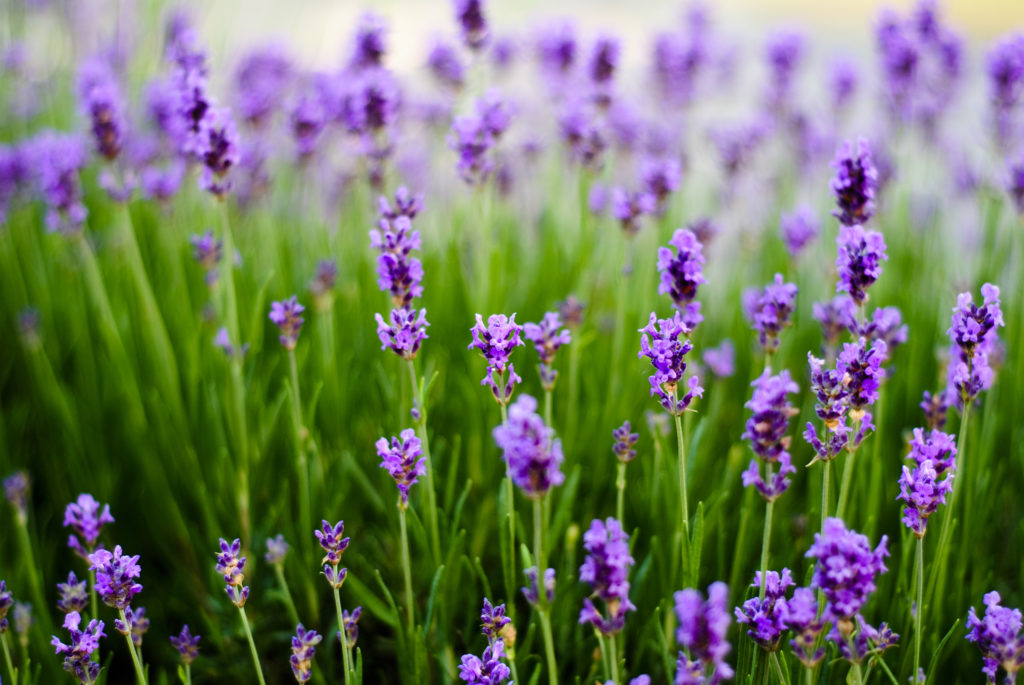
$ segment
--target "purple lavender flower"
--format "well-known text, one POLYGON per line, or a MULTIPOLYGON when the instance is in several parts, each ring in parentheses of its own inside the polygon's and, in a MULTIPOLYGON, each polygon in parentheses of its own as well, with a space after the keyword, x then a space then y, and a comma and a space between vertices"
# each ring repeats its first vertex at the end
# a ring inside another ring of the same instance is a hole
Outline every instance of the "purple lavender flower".
POLYGON ((414 359, 419 351, 423 340, 429 337, 426 333, 426 329, 429 325, 426 319, 426 309, 417 310, 407 307, 391 309, 389 323, 385 321, 378 312, 375 316, 378 326, 377 331, 383 350, 390 349, 402 358, 408 360, 414 359))
POLYGON ((1015 162, 1011 163, 1008 169, 1006 183, 1006 189, 1014 203, 1016 209, 1019 214, 1024 214, 1024 157, 1022 157, 1015 162))
POLYGON ((200 187, 209 192, 219 199, 223 199, 232 186, 228 174, 231 169, 239 163, 239 146, 237 132, 229 109, 213 107, 207 110, 199 122, 195 142, 193 148, 195 154, 203 165, 199 180, 200 187))
MULTIPOLYGON (((855 619, 858 627, 856 635, 849 639, 844 636, 835 627, 827 637, 838 645, 839 654, 850 663, 861 663, 867 656, 880 654, 891 647, 896 645, 899 639, 899 635, 894 633, 886 623, 882 623, 877 629, 869 625, 859 614, 855 619)), ((919 682, 923 682, 919 675, 919 682)), ((924 670, 919 669, 919 673, 924 670)))
POLYGON ((708 587, 706 602, 698 590, 687 589, 674 593, 675 610, 679 623, 675 637, 683 649, 678 655, 675 683, 685 685, 692 683, 705 683, 712 685, 731 678, 734 670, 724 661, 732 647, 726 639, 731 618, 728 608, 728 589, 724 582, 716 582, 708 587))
POLYGON ((559 118, 559 133, 572 161, 591 171, 598 171, 603 167, 604 153, 608 146, 607 134, 603 122, 585 106, 573 100, 565 106, 559 118))
POLYGON ((78 173, 85 165, 85 153, 83 141, 78 135, 60 134, 50 131, 44 131, 25 143, 25 156, 32 173, 36 187, 47 205, 46 224, 48 230, 70 234, 79 230, 87 217, 88 211, 82 201, 82 194, 78 173))
POLYGON ((213 340, 213 345, 222 350, 225 355, 230 358, 243 358, 249 347, 249 342, 237 347, 231 342, 230 335, 226 327, 221 327, 217 332, 213 340))
POLYGON ((949 400, 948 393, 944 392, 939 392, 934 395, 928 391, 924 391, 922 395, 922 400, 919 406, 922 410, 925 416, 926 425, 931 429, 942 429, 946 423, 949 406, 949 400))
POLYGON ((282 534, 278 534, 275 537, 266 539, 266 546, 267 550, 264 556, 266 562, 272 565, 276 565, 283 564, 290 547, 282 534))
POLYGON ((770 107, 774 109, 786 106, 790 97, 795 74, 802 60, 805 51, 804 44, 805 40, 803 34, 792 30, 781 30, 770 37, 765 47, 765 58, 770 72, 769 87, 766 99, 770 107))
POLYGON ((56 653, 64 656, 63 669, 74 675, 82 683, 93 682, 99 677, 100 663, 92 660, 92 655, 99 649, 99 638, 107 636, 103 631, 104 623, 95 619, 91 620, 83 631, 79 629, 81 622, 81 615, 77 612, 70 612, 65 616, 63 627, 69 632, 71 637, 70 644, 65 644, 56 636, 52 636, 51 643, 56 649, 56 653))
POLYGON ((495 141, 499 140, 511 123, 513 114, 512 106, 502 95, 498 90, 492 88, 488 90, 474 102, 474 108, 488 134, 495 141))
POLYGON ((845 636, 853 629, 852 621, 875 588, 875 577, 887 570, 883 559, 889 555, 887 548, 887 536, 883 536, 877 547, 871 550, 867 537, 852 530, 847 530, 843 521, 837 518, 827 518, 821 534, 815 534, 814 542, 805 556, 817 560, 811 586, 822 591, 826 599, 825 618, 834 623, 845 636))
POLYGON ((675 255, 669 247, 659 247, 657 255, 657 267, 660 273, 659 294, 667 294, 672 298, 673 304, 682 315, 682 320, 688 329, 687 333, 703 320, 700 310, 700 304, 695 302, 698 286, 707 282, 702 271, 705 260, 702 251, 702 245, 693 231, 686 229, 676 229, 668 244, 676 249, 675 255))
POLYGON ((353 41, 353 52, 349 64, 351 68, 357 71, 381 67, 387 51, 385 37, 387 25, 383 17, 369 12, 360 15, 353 41))
POLYGON ((869 298, 866 291, 877 279, 881 273, 881 261, 887 260, 886 247, 882 234, 876 231, 866 231, 861 225, 842 226, 837 240, 838 252, 836 263, 840 279, 836 286, 837 292, 847 292, 859 307, 869 298))
POLYGON ((296 144, 297 151, 300 161, 308 160, 316 150, 327 124, 328 114, 327 108, 318 89, 313 85, 308 85, 297 94, 290 104, 288 113, 291 134, 296 144))
POLYGON ((115 629, 123 635, 130 637, 136 648, 141 647, 143 637, 150 627, 150 619, 145 616, 145 607, 133 608, 129 606, 125 608, 125 620, 115 619, 114 623, 115 629))
POLYGON ((121 152, 126 132, 125 102, 116 78, 109 63, 99 58, 94 58, 85 62, 78 72, 78 86, 80 105, 90 121, 90 128, 99 154, 109 161, 115 160, 121 152))
POLYGON ((269 319, 280 328, 281 334, 279 340, 283 347, 288 350, 295 350, 299 333, 305 319, 301 315, 306 308, 297 302, 297 296, 293 296, 286 300, 272 302, 269 319))
POLYGON ((998 669, 1002 668, 1006 675, 1005 683, 1015 683, 1016 674, 1024 665, 1024 637, 1021 633, 1022 615, 1020 610, 1001 606, 1001 598, 999 592, 993 591, 984 595, 985 615, 980 620, 973 606, 969 611, 966 626, 968 632, 965 639, 976 644, 983 654, 983 672, 990 683, 995 683, 998 669))
POLYGON ((222 259, 223 243, 215 238, 212 230, 208 230, 204 235, 193 234, 190 238, 190 242, 193 248, 193 257, 206 273, 205 280, 208 286, 212 287, 218 280, 217 266, 222 259))
POLYGON ((988 54, 986 64, 991 94, 990 98, 993 110, 996 141, 1007 150, 1014 142, 1014 126, 1018 107, 1024 93, 1024 35, 1012 34, 999 41, 988 54))
POLYGON ((112 554, 109 550, 101 549, 89 554, 90 570, 96 570, 95 588, 104 603, 119 610, 125 610, 135 595, 142 590, 142 586, 134 580, 141 575, 141 568, 138 563, 139 557, 123 555, 121 545, 116 545, 112 554))
POLYGON ((28 640, 28 633, 35 621, 32 612, 32 607, 29 603, 16 602, 13 609, 14 630, 19 636, 19 641, 25 646, 27 646, 28 640))
MULTIPOLYGON (((784 632, 787 628, 785 620, 788 614, 788 608, 785 596, 787 590, 795 585, 790 570, 784 567, 782 572, 768 571, 764 581, 765 592, 763 600, 758 597, 749 598, 741 607, 735 607, 734 612, 737 622, 749 626, 747 634, 765 651, 774 651, 778 649, 784 632)), ((762 584, 761 572, 757 571, 751 587, 760 588, 762 584)))
POLYGON ((560 440, 554 438, 554 430, 546 425, 541 417, 536 413, 537 403, 534 397, 523 394, 509 407, 507 421, 493 430, 494 440, 502 450, 509 478, 530 497, 542 497, 551 487, 563 484, 565 477, 560 468, 564 459, 560 440))
POLYGON ((73 528, 75 535, 69 535, 68 545, 75 553, 84 558, 88 558, 88 554, 94 550, 103 525, 114 522, 114 518, 110 515, 109 505, 103 505, 102 510, 99 503, 89 494, 80 494, 76 501, 68 504, 65 509, 63 526, 73 528))
POLYGON ((9 622, 6 616, 11 607, 15 604, 12 593, 7 590, 5 580, 0 580, 0 635, 8 630, 9 622))
POLYGON ((539 323, 527 323, 522 326, 523 335, 533 344, 540 358, 540 373, 542 385, 547 391, 553 389, 558 373, 553 367, 555 355, 562 345, 568 345, 571 341, 571 335, 569 330, 562 327, 561 318, 557 312, 547 312, 539 323))
POLYGON ((830 185, 836 199, 838 209, 832 213, 845 226, 859 226, 869 221, 875 211, 874 199, 878 184, 878 172, 873 161, 870 148, 866 139, 861 138, 857 142, 857 148, 855 154, 849 141, 844 141, 831 165, 837 172, 830 185))
POLYGON ((831 102, 833 110, 837 113, 844 111, 856 92, 860 78, 855 62, 845 58, 838 58, 831 63, 829 74, 829 90, 831 94, 831 102))
POLYGON ((343 610, 342 615, 342 622, 344 626, 345 636, 350 649, 354 649, 358 638, 358 622, 361 616, 362 608, 360 605, 350 612, 347 610, 343 610))
POLYGON ((330 308, 333 302, 333 292, 339 275, 337 263, 334 259, 320 259, 317 263, 314 275, 310 282, 308 287, 314 299, 314 307, 319 311, 324 311, 330 308))
POLYGON ((494 162, 490 153, 494 144, 494 139, 485 119, 477 114, 472 114, 456 117, 453 122, 451 134, 448 140, 449 147, 458 153, 457 171, 464 181, 472 185, 479 185, 487 180, 494 168, 494 162))
POLYGON ((731 339, 724 339, 718 347, 711 348, 707 348, 703 351, 701 359, 714 375, 720 378, 730 378, 735 372, 735 349, 731 339))
POLYGON ((850 430, 846 423, 846 415, 849 408, 850 379, 838 364, 834 369, 824 369, 824 361, 808 353, 808 359, 811 375, 811 389, 816 398, 815 411, 824 424, 824 434, 820 439, 812 423, 807 422, 804 436, 815 452, 815 456, 811 463, 818 461, 830 461, 841 453, 848 443, 850 430))
POLYGON ((504 643, 497 640, 486 647, 481 658, 471 654, 464 655, 459 666, 459 678, 469 685, 500 685, 510 678, 511 671, 501 660, 504 656, 504 643))
POLYGON ((629 552, 629 536, 623 530, 620 522, 610 517, 603 522, 594 518, 589 529, 583 536, 587 556, 579 571, 580 580, 589 583, 592 588, 591 597, 586 598, 579 616, 579 624, 591 623, 595 630, 606 636, 616 634, 623 629, 627 612, 637 609, 628 598, 630 586, 628 579, 629 568, 635 563, 629 552), (597 610, 592 600, 593 596, 599 598, 606 604, 607 616, 597 610))
POLYGON ((293 65, 284 48, 275 44, 269 44, 252 50, 243 56, 235 71, 234 82, 239 115, 243 121, 257 128, 262 127, 280 105, 293 74, 293 65))
POLYGON ((676 160, 666 157, 650 157, 643 160, 640 173, 641 181, 645 192, 656 197, 656 212, 659 216, 664 214, 669 196, 678 190, 681 182, 682 171, 680 163, 676 160))
POLYGON ((142 192, 144 197, 166 203, 174 197, 178 192, 184 179, 186 168, 185 162, 181 159, 176 157, 163 165, 152 164, 144 167, 141 172, 140 181, 142 192))
POLYGON ((510 360, 510 356, 515 347, 524 345, 520 335, 522 329, 515 321, 515 313, 510 318, 503 314, 490 315, 485 326, 481 314, 476 314, 476 323, 471 330, 473 340, 467 349, 477 348, 488 363, 488 371, 480 383, 490 387, 494 396, 499 403, 507 405, 510 400, 514 386, 522 380, 515 372, 510 360))
POLYGON ((613 450, 618 460, 623 463, 627 463, 635 458, 637 454, 634 446, 639 439, 639 434, 631 432, 631 423, 627 420, 618 428, 612 431, 614 441, 613 450))
POLYGON ((795 589, 792 597, 787 600, 783 617, 786 627, 794 632, 794 638, 789 642, 796 656, 806 668, 813 669, 825 655, 825 647, 815 647, 818 643, 818 637, 824 628, 824 622, 818 618, 818 602, 813 589, 805 587, 795 589))
POLYGON ((766 369, 761 376, 751 384, 754 388, 752 398, 744 405, 753 412, 747 423, 741 438, 750 440, 754 454, 768 465, 768 482, 762 478, 759 465, 756 459, 751 460, 749 467, 741 476, 745 487, 753 485, 767 501, 775 501, 789 486, 788 475, 795 472, 788 449, 791 439, 786 435, 789 419, 798 412, 786 399, 786 395, 798 392, 800 388, 792 380, 787 369, 774 376, 766 369), (773 474, 772 469, 773 464, 779 464, 779 471, 773 474))
POLYGON ((813 318, 821 325, 825 348, 831 350, 837 346, 844 333, 857 329, 857 305, 848 295, 842 294, 834 297, 829 301, 814 304, 812 310, 813 318))
POLYGON ((339 568, 342 554, 347 549, 350 539, 344 536, 344 520, 332 526, 327 520, 322 520, 321 529, 314 531, 319 543, 326 553, 321 562, 324 568, 323 572, 332 588, 340 589, 347 575, 347 568, 339 568))
POLYGON ((28 474, 24 471, 19 470, 14 472, 3 480, 3 484, 5 497, 14 509, 19 522, 23 524, 27 519, 27 504, 30 487, 30 482, 28 474))
POLYGON ((489 30, 483 12, 483 0, 454 0, 456 19, 459 25, 463 40, 467 47, 475 51, 481 49, 489 39, 489 30))
MULTIPOLYGON (((527 580, 527 585, 521 589, 525 599, 532 605, 535 606, 539 603, 541 589, 539 585, 540 580, 537 566, 532 566, 523 570, 527 580)), ((546 602, 549 606, 554 600, 556 584, 555 570, 552 568, 547 568, 543 575, 543 589, 546 602)))
POLYGON ((87 587, 88 581, 83 579, 80 583, 77 577, 72 570, 68 575, 66 582, 57 584, 59 596, 57 603, 58 609, 65 614, 73 612, 82 612, 88 604, 89 599, 87 587))
POLYGON ((247 558, 240 555, 241 549, 240 540, 236 539, 230 543, 220 537, 219 542, 220 550, 217 554, 216 572, 222 576, 226 584, 225 590, 234 605, 239 608, 243 608, 249 594, 249 587, 244 585, 244 568, 247 558))
POLYGON ((620 187, 616 187, 611 189, 611 215, 619 221, 621 227, 628 237, 636 235, 642 227, 641 221, 644 216, 654 214, 656 210, 656 198, 645 191, 631 191, 620 187))
POLYGON ((689 340, 680 340, 681 336, 689 334, 690 328, 683 320, 680 312, 676 311, 672 319, 660 319, 652 312, 647 326, 638 330, 641 334, 641 348, 638 354, 638 359, 647 356, 654 368, 654 374, 649 377, 651 396, 657 396, 662 407, 672 415, 681 415, 689 406, 694 398, 704 396, 697 376, 691 376, 687 382, 687 392, 683 397, 679 397, 681 383, 687 366, 684 356, 692 350, 692 345, 689 340))
POLYGON ((866 408, 872 406, 877 399, 881 381, 884 377, 884 372, 880 365, 886 360, 887 347, 883 340, 875 340, 869 345, 865 338, 860 338, 854 343, 845 343, 837 361, 837 369, 850 379, 847 383, 849 392, 848 402, 852 418, 856 421, 866 408))
POLYGON ((386 195, 378 198, 378 210, 380 218, 393 222, 401 215, 411 220, 423 211, 423 203, 424 197, 422 193, 412 194, 405 186, 401 186, 395 191, 393 208, 386 195))
POLYGON ((419 231, 413 230, 410 218, 401 214, 393 219, 381 219, 378 223, 379 230, 375 228, 369 232, 371 247, 380 251, 377 262, 378 285, 381 290, 390 293, 396 306, 401 307, 409 307, 413 299, 422 295, 423 266, 421 260, 411 255, 412 251, 421 249, 421 241, 419 231))
POLYGON ((398 115, 399 97, 398 86, 391 72, 382 68, 370 68, 359 73, 355 80, 347 86, 347 95, 343 110, 343 117, 349 132, 358 133, 377 134, 394 124, 398 115))
POLYGON ((820 224, 812 208, 808 205, 802 205, 794 211, 782 215, 780 221, 780 229, 788 251, 794 258, 799 256, 806 245, 817 237, 820 231, 820 224))
POLYGON ((307 683, 311 677, 312 662, 315 654, 315 648, 322 640, 322 636, 312 629, 306 630, 300 622, 296 628, 296 634, 292 637, 291 644, 292 655, 289 659, 293 674, 299 683, 307 683))
POLYGON ((945 504, 947 495, 951 492, 956 468, 955 458, 957 451, 953 436, 938 430, 932 430, 926 438, 921 428, 914 428, 909 457, 916 463, 912 470, 904 464, 900 481, 900 493, 898 497, 906 503, 901 521, 919 538, 925 535, 928 517, 935 512, 940 504, 945 504))
POLYGON ((990 387, 995 374, 990 365, 990 358, 997 350, 998 342, 997 327, 1005 325, 1000 308, 999 288, 986 282, 982 287, 983 302, 981 306, 974 305, 970 292, 960 293, 953 315, 951 328, 947 332, 951 340, 950 362, 948 368, 947 403, 962 407, 964 402, 972 401, 984 390, 990 387))
POLYGON ((553 88, 558 84, 562 83, 575 66, 578 52, 578 44, 574 25, 567 20, 557 20, 540 27, 536 41, 536 54, 545 77, 553 88))
POLYGON ((866 321, 858 327, 858 333, 870 341, 881 340, 885 345, 885 351, 887 360, 892 354, 896 348, 906 342, 908 334, 908 327, 902 323, 902 316, 900 310, 896 307, 875 308, 870 320, 866 321))
POLYGON ((587 70, 589 78, 593 84, 598 85, 608 84, 614 76, 619 60, 621 49, 620 42, 613 36, 602 36, 597 39, 593 48, 587 70))
POLYGON ((790 319, 796 303, 797 285, 784 282, 782 274, 776 273, 773 282, 768 284, 762 292, 756 289, 747 290, 743 296, 744 309, 758 335, 759 341, 766 354, 770 355, 776 351, 779 344, 778 337, 782 330, 791 325, 790 319))
POLYGON ((716 148, 727 182, 731 184, 742 169, 748 165, 750 160, 765 137, 766 129, 762 122, 756 122, 729 126, 717 126, 711 130, 710 136, 716 148))
POLYGON ((183 626, 178 636, 172 636, 169 638, 171 643, 178 651, 181 657, 182 663, 187 666, 191 664, 198 656, 198 644, 200 640, 200 635, 192 635, 187 624, 183 626))
POLYGON ((481 615, 482 632, 487 637, 490 642, 500 639, 503 628, 511 623, 511 620, 505 616, 505 604, 500 604, 496 606, 491 604, 489 600, 485 598, 483 604, 481 615))
POLYGON ((386 469, 395 481, 400 493, 400 505, 404 510, 408 505, 409 491, 412 485, 416 484, 418 477, 426 474, 426 458, 422 456, 421 441, 417 438, 414 430, 410 428, 402 431, 399 437, 392 437, 389 445, 387 438, 382 437, 375 443, 378 455, 383 459, 379 467, 386 469))
POLYGON ((465 68, 458 50, 445 39, 435 39, 427 58, 427 65, 436 81, 443 86, 455 91, 461 90, 465 80, 465 68))

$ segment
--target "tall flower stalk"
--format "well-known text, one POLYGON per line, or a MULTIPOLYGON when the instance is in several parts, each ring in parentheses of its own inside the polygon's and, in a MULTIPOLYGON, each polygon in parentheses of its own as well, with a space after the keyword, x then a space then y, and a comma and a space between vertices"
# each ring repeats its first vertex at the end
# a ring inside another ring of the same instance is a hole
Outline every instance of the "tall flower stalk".
POLYGON ((119 618, 114 625, 125 637, 134 666, 138 682, 143 685, 147 682, 140 655, 132 638, 132 623, 126 615, 126 611, 131 612, 130 603, 135 595, 142 590, 142 586, 134 580, 141 575, 141 568, 138 563, 139 557, 123 555, 119 545, 111 552, 102 548, 88 556, 91 563, 90 570, 96 571, 96 584, 97 590, 104 603, 118 611, 119 618))
POLYGON ((345 622, 340 597, 340 590, 347 576, 347 568, 340 567, 341 557, 349 544, 350 538, 344 536, 344 521, 340 521, 332 526, 328 521, 323 520, 320 528, 314 532, 325 553, 323 560, 323 573, 333 591, 334 600, 339 628, 339 639, 342 646, 344 677, 344 682, 349 685, 355 676, 353 658, 351 652, 351 646, 345 632, 345 622))
POLYGON ((632 429, 630 421, 626 421, 612 433, 614 439, 613 450, 617 460, 617 469, 616 486, 617 490, 616 505, 616 519, 621 522, 623 520, 625 490, 626 486, 626 466, 638 455, 634 447, 639 439, 639 433, 631 433, 632 429))
POLYGON ((266 685, 259 657, 245 609, 245 604, 249 595, 249 587, 244 584, 244 568, 247 558, 240 555, 241 549, 241 544, 238 538, 229 543, 222 537, 219 542, 220 550, 217 554, 216 572, 222 576, 226 584, 225 591, 231 601, 238 609, 240 618, 247 640, 258 681, 262 685, 266 685))

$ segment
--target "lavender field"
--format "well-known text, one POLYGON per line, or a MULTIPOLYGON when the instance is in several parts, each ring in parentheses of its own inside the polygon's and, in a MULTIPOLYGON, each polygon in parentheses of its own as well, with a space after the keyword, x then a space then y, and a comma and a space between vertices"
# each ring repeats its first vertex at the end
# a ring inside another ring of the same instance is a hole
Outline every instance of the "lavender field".
POLYGON ((0 684, 399 683, 683 685, 701 683, 1015 683, 1024 653, 1024 351, 1024 17, 1007 10, 999 36, 981 39, 931 0, 862 16, 843 42, 809 22, 767 26, 719 16, 713 3, 678 6, 671 21, 597 30, 581 17, 532 13, 512 22, 494 0, 437 2, 446 22, 439 33, 388 5, 337 28, 326 65, 283 26, 278 41, 212 28, 214 12, 135 2, 105 20, 73 3, 8 0, 0 49, 0 469, 7 504, 0 507, 0 684))

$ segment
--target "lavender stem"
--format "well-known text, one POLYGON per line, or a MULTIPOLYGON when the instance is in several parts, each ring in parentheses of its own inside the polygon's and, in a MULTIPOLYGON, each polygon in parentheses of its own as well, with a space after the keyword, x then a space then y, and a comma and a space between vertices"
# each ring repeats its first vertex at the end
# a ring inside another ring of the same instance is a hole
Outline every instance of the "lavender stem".
POLYGON ((419 413, 419 418, 415 423, 417 432, 426 461, 426 477, 428 518, 430 530, 432 550, 435 563, 439 564, 441 559, 438 517, 433 471, 433 463, 430 451, 426 425, 427 419, 427 411, 423 389, 417 380, 414 358, 407 362, 412 385, 415 407, 419 413))
POLYGON ((351 669, 351 654, 350 656, 348 641, 345 634, 343 615, 340 599, 340 588, 334 587, 334 597, 339 629, 339 640, 342 646, 344 681, 345 685, 350 685, 351 669))
MULTIPOLYGON (((682 569, 684 573, 684 587, 690 587, 690 577, 696 569, 688 569, 689 546, 690 542, 687 492, 686 479, 686 456, 681 416, 677 413, 674 418, 677 436, 678 450, 679 481, 681 504, 681 518, 683 539, 681 547, 682 561, 682 569)), ((675 405, 676 392, 672 392, 673 407, 675 405)))
MULTIPOLYGON (((766 591, 768 561, 774 504, 774 500, 768 499, 766 506, 766 511, 762 544, 761 563, 760 567, 761 573, 760 579, 759 600, 763 603, 766 591)), ((766 482, 771 482, 772 472, 772 465, 768 462, 766 482)))
MULTIPOLYGON (((244 607, 238 606, 243 626, 245 631, 256 672, 260 685, 265 685, 265 682, 258 654, 244 607)), ((124 619, 122 611, 122 621, 124 619)))
POLYGON ((284 602, 289 613, 289 617, 292 623, 298 624, 299 622, 297 611, 288 585, 284 575, 282 562, 273 564, 275 575, 280 586, 282 594, 284 598, 284 602))
POLYGON ((616 517, 621 523, 623 521, 624 505, 624 494, 626 483, 626 463, 620 461, 617 466, 617 471, 616 486, 617 490, 616 517))
POLYGON ((16 683, 14 668, 10 654, 6 631, 5 633, 0 633, 0 644, 2 644, 4 656, 10 682, 16 683))
POLYGON ((411 576, 411 569, 406 518, 406 508, 403 504, 400 497, 398 507, 399 511, 402 552, 401 562, 402 562, 407 609, 407 621, 409 634, 411 638, 415 626, 414 611, 414 600, 411 576))
POLYGON ((305 447, 305 438, 306 430, 303 424, 301 405, 301 398, 296 357, 294 349, 288 349, 290 372, 293 420, 295 435, 295 441, 301 500, 299 505, 302 530, 308 530, 312 528, 310 510, 310 497, 309 476, 307 458, 305 447))
MULTIPOLYGON (((547 592, 545 588, 539 587, 537 603, 537 609, 543 635, 550 685, 559 685, 550 619, 548 615, 547 592)), ((535 542, 535 558, 537 565, 539 579, 543 579, 546 564, 543 541, 544 532, 543 517, 543 502, 545 495, 533 498, 535 542)), ((537 581, 543 586, 543 580, 537 581)))
MULTIPOLYGON (((136 651, 130 630, 125 636, 132 659, 138 682, 142 685, 146 685, 146 679, 139 655, 136 651)), ((124 609, 118 609, 121 622, 126 626, 132 625, 127 621, 124 609)), ((262 684, 262 674, 260 679, 262 684)))
POLYGON ((916 580, 917 588, 915 620, 915 642, 914 655, 913 678, 916 685, 920 666, 921 636, 923 617, 923 585, 924 581, 923 562, 924 551, 923 546, 923 535, 917 537, 916 554, 916 580))

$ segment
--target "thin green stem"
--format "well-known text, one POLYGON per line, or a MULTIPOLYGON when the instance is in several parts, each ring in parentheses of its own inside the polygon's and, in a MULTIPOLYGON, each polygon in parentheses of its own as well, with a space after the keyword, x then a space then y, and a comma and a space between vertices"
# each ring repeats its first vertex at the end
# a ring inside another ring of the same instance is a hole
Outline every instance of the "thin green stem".
POLYGON ((275 575, 281 590, 284 602, 289 613, 289 618, 293 624, 299 624, 299 619, 296 607, 284 574, 283 567, 283 563, 275 563, 273 566, 275 575))
POLYGON ((624 495, 626 483, 626 462, 620 461, 617 466, 616 489, 617 487, 616 510, 616 516, 621 525, 623 521, 624 515, 624 495))
POLYGON ((258 654, 244 607, 238 607, 240 614, 243 626, 247 639, 256 672, 260 685, 265 685, 263 673, 258 654))
POLYGON ((185 664, 186 685, 192 685, 191 672, 190 664, 185 664))
POLYGON ((343 613, 340 598, 340 588, 336 587, 333 590, 339 630, 339 637, 342 647, 344 678, 345 685, 350 685, 351 672, 352 670, 350 649, 344 626, 343 613))
POLYGON ((609 655, 611 666, 612 680, 616 685, 620 685, 616 639, 616 635, 611 635, 608 637, 609 651, 609 655))
POLYGON ((290 374, 292 406, 292 415, 295 445, 297 460, 296 464, 299 478, 299 508, 302 530, 312 530, 310 508, 310 496, 309 473, 305 444, 305 429, 303 424, 300 389, 296 357, 294 349, 289 349, 288 353, 290 374))
POLYGON ((917 685, 917 675, 919 671, 922 634, 923 614, 924 609, 923 600, 923 589, 924 581, 923 562, 924 552, 922 535, 917 538, 916 553, 916 580, 917 588, 915 620, 915 637, 914 660, 912 675, 912 682, 917 685))
POLYGON ((538 572, 538 590, 537 611, 541 626, 544 642, 549 681, 553 685, 558 685, 558 675, 552 632, 548 610, 548 603, 546 591, 544 584, 544 574, 546 567, 546 562, 544 542, 544 533, 543 508, 544 496, 533 498, 535 556, 538 572))
MULTIPOLYGON (((510 608, 514 605, 514 581, 516 564, 515 563, 515 520, 514 487, 511 479, 507 474, 504 480, 505 494, 507 505, 506 515, 508 528, 508 555, 506 571, 506 584, 507 602, 510 608)), ((505 403, 500 404, 502 424, 507 423, 507 408, 505 403)))
MULTIPOLYGON (((844 464, 838 501, 836 515, 837 518, 843 518, 848 497, 853 468, 852 467, 854 459, 858 449, 852 449, 848 451, 846 460, 844 464)), ((856 421, 851 434, 856 435, 860 428, 860 421, 856 421)))
POLYGON ((90 581, 89 585, 90 589, 90 606, 91 618, 98 619, 98 607, 96 585, 96 574, 95 570, 89 570, 90 577, 90 581))
POLYGON ((407 624, 410 641, 412 638, 413 631, 415 627, 414 610, 414 599, 411 575, 411 568, 406 517, 406 507, 399 498, 398 507, 399 511, 402 552, 401 562, 403 569, 405 596, 406 595, 407 624))
POLYGON ((825 522, 828 517, 828 508, 830 481, 830 472, 831 460, 825 460, 823 468, 822 493, 821 518, 821 529, 823 532, 825 522))
POLYGON ((439 528, 433 462, 430 450, 427 429, 427 410, 425 400, 425 388, 417 380, 414 360, 409 360, 408 367, 414 396, 419 417, 415 425, 426 462, 426 474, 427 514, 431 540, 431 547, 435 564, 440 564, 441 557, 439 528))
MULTIPOLYGON (((677 436, 678 452, 678 473, 680 496, 680 511, 683 539, 681 547, 683 577, 684 575, 684 587, 689 587, 696 575, 696 569, 688 569, 689 547, 690 541, 687 490, 686 479, 686 455, 682 422, 680 414, 674 415, 677 436)), ((676 400, 674 391, 671 397, 674 406, 676 400)))
MULTIPOLYGON (((768 561, 771 535, 771 529, 774 505, 774 500, 768 500, 766 506, 766 511, 762 543, 762 548, 760 570, 760 579, 759 600, 764 601, 766 590, 768 561)), ((770 482, 771 474, 771 463, 768 466, 768 478, 765 482, 770 482)))
MULTIPOLYGON (((129 632, 124 634, 132 659, 138 682, 141 685, 146 685, 146 679, 140 656, 137 652, 131 634, 130 629, 129 632)), ((118 609, 121 623, 130 628, 130 625, 127 620, 124 609, 118 609)), ((260 681, 262 682, 262 675, 260 681)))
POLYGON ((27 516, 18 511, 17 519, 21 544, 25 562, 27 566, 32 593, 37 606, 42 607, 47 606, 45 602, 42 594, 39 570, 36 565, 33 549, 30 538, 28 529, 27 516))
POLYGON ((16 684, 17 682, 12 659, 10 654, 6 630, 4 633, 0 633, 0 644, 2 644, 6 667, 7 669, 10 682, 16 684))
MULTIPOLYGON (((962 486, 956 486, 950 492, 940 532, 938 549, 929 579, 929 598, 934 598, 934 593, 937 589, 936 585, 940 572, 943 579, 942 583, 944 586, 946 560, 951 532, 951 523, 955 516, 955 507, 957 495, 962 486)), ((966 437, 970 412, 970 401, 965 401, 961 417, 961 423, 957 440, 957 471, 962 474, 966 473, 964 461, 966 446, 966 437)))
POLYGON ((788 678, 782 668, 777 651, 773 651, 769 653, 770 663, 775 674, 778 680, 781 685, 788 685, 788 678))
POLYGON ((544 415, 545 423, 549 428, 553 428, 552 411, 552 398, 553 392, 551 388, 545 388, 544 407, 544 415))

